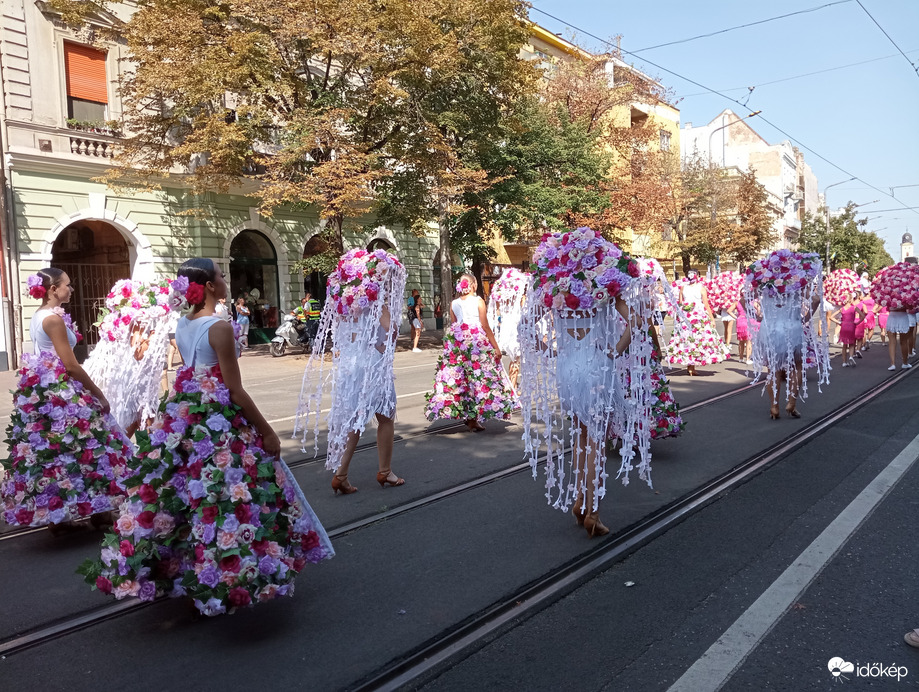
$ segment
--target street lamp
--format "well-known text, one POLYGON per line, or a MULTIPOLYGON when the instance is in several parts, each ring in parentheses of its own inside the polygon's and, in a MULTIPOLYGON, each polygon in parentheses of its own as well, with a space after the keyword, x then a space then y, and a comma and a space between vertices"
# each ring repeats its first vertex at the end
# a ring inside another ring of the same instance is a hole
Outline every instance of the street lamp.
POLYGON ((829 204, 827 194, 828 190, 832 187, 846 183, 856 179, 854 176, 846 180, 832 184, 826 187, 824 191, 824 199, 826 215, 826 233, 827 237, 826 244, 826 272, 829 273, 830 269, 830 221, 829 204))

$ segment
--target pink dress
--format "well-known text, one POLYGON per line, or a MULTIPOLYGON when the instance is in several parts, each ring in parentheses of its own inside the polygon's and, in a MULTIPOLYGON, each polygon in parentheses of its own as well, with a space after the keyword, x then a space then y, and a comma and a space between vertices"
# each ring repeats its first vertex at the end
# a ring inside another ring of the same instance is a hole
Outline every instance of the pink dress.
POLYGON ((875 312, 874 314, 875 301, 869 296, 863 299, 859 305, 860 309, 867 315, 864 321, 866 334, 872 334, 875 328, 875 312))
POLYGON ((848 345, 854 345, 856 338, 856 325, 855 321, 856 313, 856 308, 853 304, 839 310, 839 319, 841 323, 839 335, 839 340, 841 344, 848 345))
POLYGON ((746 341, 750 339, 749 332, 748 321, 746 315, 746 313, 742 305, 739 302, 736 306, 737 315, 736 326, 736 332, 738 341, 746 341))
POLYGON ((884 306, 878 314, 878 323, 881 329, 884 330, 886 329, 888 315, 890 311, 884 306))

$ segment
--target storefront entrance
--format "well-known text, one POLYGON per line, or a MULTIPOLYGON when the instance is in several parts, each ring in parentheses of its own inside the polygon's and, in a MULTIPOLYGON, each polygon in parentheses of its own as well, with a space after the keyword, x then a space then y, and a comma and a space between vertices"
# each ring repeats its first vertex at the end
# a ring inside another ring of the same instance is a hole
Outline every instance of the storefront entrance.
POLYGON ((267 237, 258 231, 252 230, 243 230, 232 240, 230 248, 230 295, 227 302, 235 304, 237 298, 244 297, 251 311, 250 342, 269 341, 275 329, 279 324, 279 296, 280 292, 276 251, 267 237))
POLYGON ((106 222, 97 220, 84 220, 73 224, 62 231, 53 243, 51 266, 62 269, 69 275, 74 289, 74 294, 70 304, 65 307, 84 336, 84 340, 75 350, 78 357, 85 356, 85 349, 98 343, 98 329, 92 324, 98 320, 99 312, 104 306, 105 298, 116 281, 131 278, 129 246, 120 232, 106 222))

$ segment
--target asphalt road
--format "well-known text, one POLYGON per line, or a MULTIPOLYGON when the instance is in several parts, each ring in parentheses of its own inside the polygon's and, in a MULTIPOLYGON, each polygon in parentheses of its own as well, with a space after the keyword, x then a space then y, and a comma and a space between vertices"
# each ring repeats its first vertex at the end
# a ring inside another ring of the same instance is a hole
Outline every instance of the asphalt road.
MULTIPOLYGON (((337 536, 335 558, 301 574, 294 597, 216 619, 195 620, 187 603, 167 600, 11 655, 0 661, 0 690, 166 690, 188 688, 235 690, 268 683, 273 687, 318 690, 346 689, 596 546, 572 519, 546 506, 542 486, 526 469, 337 536)), ((415 683, 437 689, 666 689, 683 676, 919 431, 919 378, 912 376, 756 476, 531 617, 519 621, 415 683)), ((917 472, 911 470, 744 660, 725 689, 826 689, 837 682, 827 670, 827 659, 903 662, 919 680, 919 654, 901 643, 902 632, 919 625, 919 610, 908 570, 915 552, 908 533, 917 472)), ((405 487, 381 489, 374 481, 377 453, 371 448, 357 452, 350 476, 359 493, 334 497, 321 461, 309 463, 295 440, 285 441, 284 454, 319 517, 330 531, 522 463, 521 421, 491 422, 477 435, 422 418, 423 394, 432 383, 436 349, 417 354, 402 351, 395 356, 399 408, 394 469, 407 480, 405 487)), ((803 419, 769 421, 767 401, 758 387, 688 413, 686 434, 654 444, 654 489, 634 480, 627 488, 611 483, 600 514, 613 531, 620 531, 888 378, 885 353, 875 346, 855 370, 835 368, 830 386, 800 407, 803 419)), ((60 540, 42 532, 0 540, 0 643, 48 623, 111 604, 111 600, 87 589, 72 569, 98 549, 99 534, 87 530, 60 540)), ((246 353, 241 362, 245 384, 284 439, 291 431, 305 359, 246 353)), ((702 377, 673 376, 673 391, 683 407, 735 389, 748 381, 744 366, 731 362, 703 369, 702 377)), ((887 679, 855 679, 881 690, 887 679)), ((372 427, 361 442, 373 442, 372 427)))

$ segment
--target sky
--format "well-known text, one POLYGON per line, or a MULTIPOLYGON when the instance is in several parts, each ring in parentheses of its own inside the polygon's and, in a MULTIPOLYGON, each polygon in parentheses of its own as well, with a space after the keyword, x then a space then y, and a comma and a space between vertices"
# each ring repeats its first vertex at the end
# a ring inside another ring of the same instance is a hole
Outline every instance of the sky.
POLYGON ((758 109, 763 113, 747 121, 771 145, 788 139, 801 150, 817 177, 820 191, 834 184, 827 194, 831 210, 850 202, 859 204, 860 219, 868 218, 867 230, 878 233, 892 257, 899 261, 901 236, 909 229, 919 249, 919 75, 911 64, 919 67, 919 0, 772 0, 768 2, 740 2, 732 0, 533 0, 530 19, 596 53, 609 50, 603 43, 620 34, 624 59, 663 83, 675 94, 683 123, 707 124, 726 108, 743 115, 758 109), (809 9, 800 14, 673 45, 652 47, 809 9), (857 180, 834 185, 855 176, 857 180))

